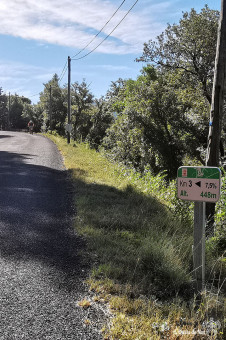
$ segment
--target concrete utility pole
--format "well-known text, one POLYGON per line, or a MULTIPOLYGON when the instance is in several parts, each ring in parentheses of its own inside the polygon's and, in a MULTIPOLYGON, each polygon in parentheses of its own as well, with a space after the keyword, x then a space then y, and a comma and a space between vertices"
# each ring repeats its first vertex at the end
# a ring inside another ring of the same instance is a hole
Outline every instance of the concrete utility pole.
MULTIPOLYGON (((226 0, 221 0, 221 11, 219 23, 215 64, 214 78, 212 94, 212 99, 210 113, 210 118, 208 139, 208 143, 206 157, 206 166, 214 166, 218 167, 220 159, 220 144, 222 127, 223 113, 223 108, 225 88, 226 66, 226 0)), ((215 203, 206 203, 206 216, 208 220, 208 226, 207 231, 209 235, 212 235, 214 231, 214 223, 215 203)))
POLYGON ((214 80, 212 94, 212 100, 210 114, 210 120, 207 151, 206 162, 206 166, 219 166, 220 146, 220 141, 222 125, 223 110, 224 94, 225 83, 226 69, 226 0, 221 0, 221 12, 218 31, 217 45, 216 54, 215 65, 214 80))
MULTIPOLYGON (((210 113, 210 118, 207 150, 206 159, 206 166, 211 166, 218 167, 220 158, 220 142, 222 126, 225 82, 226 70, 226 0, 221 0, 221 13, 219 23, 215 64, 214 79, 212 93, 212 97, 210 113)), ((205 242, 206 232, 205 228, 206 220, 206 216, 209 220, 208 231, 209 235, 213 233, 213 218, 215 210, 215 203, 195 202, 194 209, 194 246, 193 250, 194 268, 194 278, 197 285, 196 290, 200 291, 205 288, 205 242)))
MULTIPOLYGON (((70 127, 71 123, 71 59, 68 55, 68 126, 70 127)), ((67 143, 70 144, 70 128, 69 128, 67 132, 67 143)))

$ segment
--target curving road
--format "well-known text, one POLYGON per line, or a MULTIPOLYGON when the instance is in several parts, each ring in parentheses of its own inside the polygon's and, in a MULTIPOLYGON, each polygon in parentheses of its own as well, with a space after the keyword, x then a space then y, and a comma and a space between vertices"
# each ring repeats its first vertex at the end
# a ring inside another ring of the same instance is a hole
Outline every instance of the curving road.
POLYGON ((49 140, 43 136, 24 133, 0 131, 0 339, 4 340, 67 339, 83 340, 88 339, 102 339, 99 331, 100 325, 99 321, 103 316, 97 306, 92 305, 91 309, 85 310, 78 306, 77 302, 85 298, 88 294, 86 286, 83 282, 88 272, 88 266, 83 257, 79 254, 84 247, 83 243, 73 230, 72 225, 73 210, 72 205, 72 192, 62 158, 55 145, 49 140))

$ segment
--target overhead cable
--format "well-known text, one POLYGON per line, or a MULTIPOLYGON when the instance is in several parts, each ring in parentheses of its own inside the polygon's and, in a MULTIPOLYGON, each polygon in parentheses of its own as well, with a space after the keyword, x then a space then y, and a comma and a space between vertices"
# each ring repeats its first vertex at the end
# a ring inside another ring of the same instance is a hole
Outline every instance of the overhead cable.
POLYGON ((61 82, 67 70, 67 60, 66 62, 63 69, 59 78, 59 84, 61 82))
POLYGON ((41 94, 40 93, 40 92, 29 96, 30 99, 30 97, 34 97, 41 94))
POLYGON ((83 56, 78 58, 71 58, 71 60, 79 60, 84 58, 93 52, 108 38, 116 29, 127 16, 131 11, 136 4, 139 0, 136 0, 134 4, 132 6, 127 12, 124 16, 114 28, 98 45, 93 49, 83 56))
POLYGON ((73 56, 71 57, 74 58, 86 49, 95 39, 103 30, 115 15, 124 3, 127 0, 124 0, 116 10, 110 18, 101 29, 93 38, 87 45, 76 54, 73 56))
MULTIPOLYGON (((67 61, 64 66, 60 76, 59 79, 59 84, 61 82, 67 70, 67 61)), ((38 95, 40 95, 40 91, 39 93, 32 95, 28 96, 30 97, 34 97, 38 95)))
MULTIPOLYGON (((117 28, 132 10, 139 0, 136 0, 134 3, 123 17, 119 22, 107 36, 94 48, 83 56, 82 56, 78 58, 74 58, 77 56, 87 48, 95 39, 103 30, 115 15, 119 10, 122 6, 126 0, 123 0, 122 2, 110 18, 101 29, 87 45, 70 59, 73 60, 79 60, 84 58, 96 50, 104 41, 108 39, 111 35, 117 28)), ((67 64, 67 60, 63 68, 63 69, 59 78, 59 83, 61 82, 68 68, 67 64)), ((39 95, 41 93, 39 93, 37 94, 29 96, 32 97, 39 95)))

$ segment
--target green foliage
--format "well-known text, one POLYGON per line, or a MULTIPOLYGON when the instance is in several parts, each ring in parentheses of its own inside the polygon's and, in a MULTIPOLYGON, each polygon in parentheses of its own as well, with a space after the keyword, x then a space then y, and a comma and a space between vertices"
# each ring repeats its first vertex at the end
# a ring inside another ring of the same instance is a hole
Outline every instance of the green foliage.
POLYGON ((208 239, 206 244, 207 260, 207 268, 208 272, 209 280, 212 280, 213 284, 219 288, 219 290, 223 289, 226 294, 226 286, 225 282, 226 274, 226 178, 224 173, 222 179, 221 198, 216 205, 215 224, 215 231, 214 236, 208 239))
POLYGON ((43 109, 41 105, 40 104, 34 105, 27 103, 24 105, 22 117, 28 121, 32 120, 34 124, 34 131, 36 132, 40 132, 42 128, 43 124, 43 109))
POLYGON ((91 147, 95 148, 97 150, 102 143, 103 139, 106 135, 106 131, 110 126, 113 120, 113 118, 112 114, 108 111, 108 107, 105 102, 103 98, 101 98, 98 100, 96 99, 91 113, 91 117, 90 119, 92 124, 87 135, 86 139, 89 143, 91 147))
POLYGON ((208 116, 211 98, 210 94, 212 85, 219 11, 210 10, 207 6, 198 13, 193 9, 189 12, 184 13, 178 25, 168 25, 165 31, 154 41, 150 41, 144 45, 144 53, 138 60, 157 64, 157 69, 152 65, 145 66, 136 80, 124 80, 120 79, 112 84, 107 94, 107 98, 110 109, 116 115, 116 119, 108 130, 103 141, 103 146, 111 158, 139 171, 143 172, 148 165, 154 174, 167 170, 167 178, 175 178, 178 167, 188 161, 192 164, 204 164, 204 152, 206 145, 208 130, 208 116))
POLYGON ((198 14, 193 8, 189 13, 187 12, 183 13, 183 17, 178 24, 170 25, 169 23, 166 29, 161 35, 157 37, 157 41, 150 40, 149 42, 144 44, 143 55, 136 60, 138 61, 154 62, 161 67, 168 69, 181 69, 185 71, 186 81, 195 84, 201 84, 203 92, 208 101, 211 102, 211 93, 216 47, 219 12, 214 10, 210 10, 207 5, 198 14))
MULTIPOLYGON (((199 96, 203 105, 198 108, 195 101, 190 100, 191 91, 184 87, 179 89, 179 79, 184 77, 176 71, 164 72, 158 71, 150 66, 148 66, 142 70, 142 75, 139 76, 136 81, 130 80, 124 82, 122 95, 122 88, 120 92, 119 102, 121 103, 123 98, 123 111, 118 114, 114 122, 109 129, 103 142, 104 148, 113 159, 121 162, 130 167, 142 172, 148 165, 155 174, 166 170, 169 178, 174 178, 178 167, 183 164, 183 159, 187 156, 197 160, 202 163, 202 151, 206 142, 206 137, 205 133, 208 126, 207 122, 200 124, 201 118, 198 117, 208 110, 206 104, 202 101, 202 97, 199 91, 199 96)), ((112 112, 117 104, 117 97, 113 101, 112 112)))
POLYGON ((208 119, 211 97, 210 93, 212 85, 219 11, 210 10, 207 6, 198 13, 193 9, 189 12, 184 13, 178 25, 168 25, 166 30, 154 41, 150 41, 144 45, 143 55, 137 60, 157 64, 157 69, 152 65, 145 66, 142 70, 136 81, 119 79, 117 82, 113 82, 106 98, 111 112, 117 117, 108 130, 103 141, 103 147, 111 158, 141 172, 148 166, 155 175, 165 170, 169 179, 175 178, 178 167, 187 162, 194 165, 204 165, 204 151, 206 147, 208 128, 208 119))
POLYGON ((90 91, 87 83, 83 80, 84 81, 80 84, 76 81, 72 86, 71 94, 72 100, 72 123, 73 127, 72 136, 76 141, 88 141, 91 147, 98 149, 101 144, 104 137, 107 129, 110 125, 113 119, 112 113, 108 111, 108 106, 103 98, 98 99, 94 99, 94 97, 90 91))
MULTIPOLYGON (((208 131, 208 119, 210 107, 210 92, 212 83, 219 12, 210 10, 207 6, 198 13, 193 9, 189 12, 184 13, 178 24, 168 25, 165 31, 155 41, 150 41, 144 45, 143 55, 137 60, 153 63, 145 65, 136 80, 124 80, 120 78, 112 83, 104 98, 96 101, 85 80, 80 83, 76 82, 71 86, 72 122, 72 138, 77 141, 86 141, 95 149, 105 149, 110 158, 125 165, 129 168, 145 174, 145 168, 150 168, 151 172, 156 175, 166 171, 168 180, 175 178, 178 167, 184 164, 195 165, 203 165, 204 162, 208 131)), ((67 89, 61 90, 58 83, 58 78, 55 74, 53 79, 45 85, 45 89, 41 95, 41 106, 43 110, 43 124, 48 129, 50 125, 48 118, 50 112, 49 87, 52 83, 52 108, 53 114, 52 129, 64 134, 67 89)))
POLYGON ((94 100, 94 98, 88 87, 88 84, 83 80, 81 84, 75 82, 72 86, 71 92, 72 114, 72 118, 73 130, 72 135, 74 140, 81 141, 85 141, 88 134, 92 125, 91 118, 91 112, 94 100))
POLYGON ((2 88, 0 88, 0 128, 4 130, 8 127, 8 106, 7 108, 8 103, 8 99, 6 95, 4 94, 3 93, 2 88))
POLYGON ((184 226, 189 228, 193 223, 193 216, 194 206, 193 202, 183 201, 177 197, 177 184, 175 180, 168 181, 166 172, 159 173, 156 175, 154 175, 149 167, 146 167, 143 173, 140 173, 134 170, 130 170, 127 168, 120 166, 120 176, 125 179, 126 178, 141 192, 146 195, 155 197, 168 207, 173 214, 175 216, 183 222, 184 226))
POLYGON ((27 98, 18 96, 16 93, 15 95, 11 95, 10 102, 11 100, 10 111, 10 127, 13 129, 26 129, 27 127, 28 119, 25 117, 23 115, 24 108, 32 102, 27 98))
POLYGON ((111 83, 110 89, 107 91, 106 96, 106 100, 108 107, 112 109, 112 111, 116 114, 120 114, 123 110, 125 108, 124 104, 124 100, 125 80, 124 80, 121 78, 120 78, 116 81, 111 83))
MULTIPOLYGON (((95 99, 92 93, 90 92, 89 87, 84 79, 79 85, 78 81, 71 85, 71 115, 72 131, 71 135, 74 140, 79 141, 88 141, 93 148, 98 149, 101 144, 107 129, 111 124, 113 120, 113 116, 111 111, 109 111, 109 106, 104 98, 95 99)), ((36 131, 46 131, 50 130, 61 135, 65 135, 65 123, 67 123, 67 87, 61 88, 59 84, 59 79, 56 73, 48 83, 44 84, 44 90, 40 94, 40 102, 36 105, 27 104, 23 110, 23 117, 34 121, 36 131)))
POLYGON ((225 257, 226 255, 226 177, 224 172, 222 178, 221 194, 221 198, 218 202, 216 206, 216 228, 215 232, 216 244, 216 250, 218 255, 221 256, 224 254, 225 257))
MULTIPOLYGON (((204 163, 204 152, 207 140, 210 93, 212 83, 219 12, 211 10, 206 6, 198 13, 193 9, 189 12, 184 13, 178 24, 168 25, 166 29, 156 40, 144 44, 143 54, 137 61, 152 63, 144 66, 136 80, 124 80, 120 78, 112 83, 104 98, 97 100, 90 91, 86 81, 76 82, 71 86, 72 130, 72 138, 77 141, 86 141, 95 149, 104 148, 110 158, 144 174, 147 167, 156 175, 165 171, 169 180, 175 178, 178 167, 184 164, 200 165, 204 163)), ((23 109, 23 117, 27 118, 32 117, 38 130, 42 127, 45 131, 51 129, 62 135, 65 134, 66 113, 67 109, 67 88, 62 89, 59 84, 59 77, 55 74, 49 82, 44 84, 45 88, 40 95, 40 101, 37 106, 26 105, 23 109)))
POLYGON ((43 128, 45 131, 50 130, 55 130, 61 135, 65 135, 65 121, 67 112, 67 108, 65 104, 66 98, 66 94, 60 86, 59 83, 59 77, 55 73, 52 78, 48 83, 44 84, 44 90, 40 94, 40 99, 39 106, 37 112, 42 113, 43 119, 43 128))

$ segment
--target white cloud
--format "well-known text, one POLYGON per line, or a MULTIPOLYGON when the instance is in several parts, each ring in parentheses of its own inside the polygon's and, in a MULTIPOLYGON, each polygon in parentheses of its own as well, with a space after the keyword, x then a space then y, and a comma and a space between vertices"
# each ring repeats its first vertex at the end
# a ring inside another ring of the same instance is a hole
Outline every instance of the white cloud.
POLYGON ((27 78, 27 75, 32 75, 33 77, 40 76, 40 73, 46 74, 46 70, 44 68, 22 63, 12 62, 8 61, 0 60, 0 80, 1 80, 5 77, 10 78, 8 79, 13 79, 19 76, 21 80, 21 77, 27 78))
MULTIPOLYGON (((26 39, 30 39, 59 45, 72 47, 80 49, 84 47, 104 25, 116 10, 120 3, 119 0, 116 5, 113 0, 109 1, 105 0, 57 0, 53 1, 49 0, 1 0, 0 7, 0 34, 10 35, 26 39)), ((111 38, 107 40, 98 48, 98 52, 116 54, 136 53, 141 50, 144 42, 153 37, 160 31, 161 26, 154 19, 150 19, 150 13, 136 9, 136 5, 133 10, 113 33, 111 38)), ((133 3, 133 1, 128 4, 124 4, 103 31, 88 48, 93 49, 120 21, 133 3)), ((147 8, 152 4, 153 0, 146 0, 147 8)))

